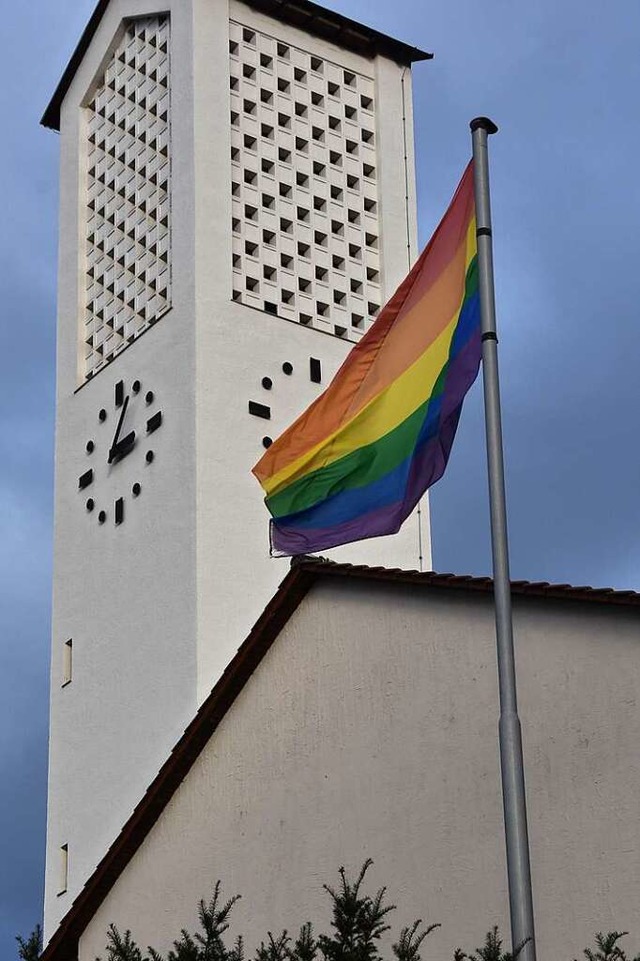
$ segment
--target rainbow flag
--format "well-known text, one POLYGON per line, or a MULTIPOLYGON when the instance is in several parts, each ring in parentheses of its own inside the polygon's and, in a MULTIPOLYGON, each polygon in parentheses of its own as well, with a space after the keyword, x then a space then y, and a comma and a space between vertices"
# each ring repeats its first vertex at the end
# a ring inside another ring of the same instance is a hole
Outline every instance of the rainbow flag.
POLYGON ((469 163, 446 214, 416 264, 366 334, 350 353, 324 393, 273 443, 252 470, 266 493, 265 503, 272 516, 270 528, 272 554, 289 555, 316 552, 353 541, 397 532, 424 492, 443 475, 455 435, 465 395, 477 376, 481 357, 481 343, 473 173, 473 162, 469 163))

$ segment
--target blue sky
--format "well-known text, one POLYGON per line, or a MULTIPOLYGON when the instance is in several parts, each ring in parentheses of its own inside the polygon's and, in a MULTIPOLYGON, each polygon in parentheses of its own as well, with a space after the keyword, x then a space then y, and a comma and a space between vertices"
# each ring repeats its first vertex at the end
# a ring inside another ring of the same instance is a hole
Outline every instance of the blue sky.
MULTIPOLYGON (((414 88, 421 241, 425 241, 445 208, 470 151, 468 121, 478 114, 489 114, 502 128, 491 144, 495 253, 512 571, 513 577, 640 589, 639 278, 635 261, 640 202, 637 173, 640 139, 638 119, 640 8, 636 0, 586 4, 572 0, 516 4, 509 0, 393 0, 332 0, 329 7, 436 53, 434 61, 415 68, 414 88)), ((0 90, 1 129, 0 174, 5 193, 0 231, 2 353, 0 359, 0 833, 3 870, 0 874, 0 958, 16 957, 14 934, 29 932, 41 914, 46 788, 46 748, 52 516, 57 184, 57 137, 37 126, 39 118, 93 7, 93 0, 34 0, 5 7, 0 90)), ((477 383, 467 402, 449 470, 432 494, 434 568, 461 573, 488 573, 490 566, 481 389, 477 383)))

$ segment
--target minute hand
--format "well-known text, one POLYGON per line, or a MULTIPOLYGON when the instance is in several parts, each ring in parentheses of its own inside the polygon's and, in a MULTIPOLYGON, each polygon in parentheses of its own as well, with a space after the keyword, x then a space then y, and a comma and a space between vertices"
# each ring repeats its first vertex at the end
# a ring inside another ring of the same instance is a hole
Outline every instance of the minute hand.
POLYGON ((108 462, 110 464, 117 452, 118 442, 119 437, 129 401, 129 397, 128 394, 124 401, 120 416, 110 450, 109 449, 108 462))

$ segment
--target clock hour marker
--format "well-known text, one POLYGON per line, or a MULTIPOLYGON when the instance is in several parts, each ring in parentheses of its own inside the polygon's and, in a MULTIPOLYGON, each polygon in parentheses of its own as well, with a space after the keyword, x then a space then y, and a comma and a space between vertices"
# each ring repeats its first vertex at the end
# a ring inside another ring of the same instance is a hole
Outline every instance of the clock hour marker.
POLYGON ((284 362, 282 366, 282 368, 283 372, 287 375, 291 375, 293 371, 293 365, 289 362, 284 362))
POLYGON ((103 525, 106 519, 106 512, 103 510, 99 512, 98 517, 98 522, 103 525))
POLYGON ((154 454, 153 450, 148 450, 145 457, 147 463, 151 463, 152 462, 154 458, 154 454))
POLYGON ((310 357, 310 379, 312 383, 321 383, 321 364, 320 360, 316 358, 310 357))
POLYGON ((264 448, 266 449, 270 447, 273 442, 271 437, 267 436, 266 436, 262 438, 262 443, 264 448))
POLYGON ((153 432, 161 426, 162 420, 162 411, 157 411, 152 417, 147 420, 146 429, 147 433, 149 434, 153 432))
POLYGON ((147 404, 151 404, 153 402, 154 398, 154 394, 152 391, 148 391, 145 396, 145 400, 147 404))
POLYGON ((89 440, 86 444, 86 450, 88 454, 92 453, 95 447, 93 440, 89 440))
POLYGON ((272 388, 272 382, 271 378, 267 377, 263 377, 261 382, 264 389, 269 390, 272 388))
POLYGON ((99 412, 99 419, 101 422, 105 421, 107 417, 107 413, 106 409, 102 408, 99 412))
POLYGON ((94 501, 92 498, 88 498, 86 502, 86 508, 87 512, 92 512, 94 508, 94 501))
POLYGON ((122 523, 124 519, 124 501, 122 497, 119 497, 115 502, 114 508, 115 512, 115 524, 118 525, 122 523))
POLYGON ((270 407, 253 401, 248 401, 248 407, 249 413, 255 416, 265 419, 271 419, 271 411, 270 407))
POLYGON ((115 405, 117 409, 122 406, 124 399, 124 383, 122 379, 115 384, 115 405))
POLYGON ((135 380, 132 385, 132 389, 133 393, 138 394, 141 388, 141 384, 139 380, 135 380))
POLYGON ((89 469, 80 476, 78 482, 78 486, 80 490, 82 490, 89 486, 93 481, 93 470, 89 469))
POLYGON ((134 497, 136 497, 140 494, 141 490, 141 485, 137 482, 133 484, 132 489, 132 493, 134 497))

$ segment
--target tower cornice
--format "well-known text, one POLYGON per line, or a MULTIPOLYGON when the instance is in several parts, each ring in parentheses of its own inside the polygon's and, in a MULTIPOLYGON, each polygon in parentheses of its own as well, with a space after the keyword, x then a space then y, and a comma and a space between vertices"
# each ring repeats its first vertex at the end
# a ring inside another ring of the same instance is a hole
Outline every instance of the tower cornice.
MULTIPOLYGON (((400 64, 407 64, 432 59, 432 54, 382 33, 308 0, 245 0, 248 5, 283 22, 303 29, 337 45, 365 56, 383 55, 400 64)), ((41 120, 41 125, 59 132, 61 106, 76 73, 109 5, 110 0, 99 0, 87 25, 66 67, 41 120)))

